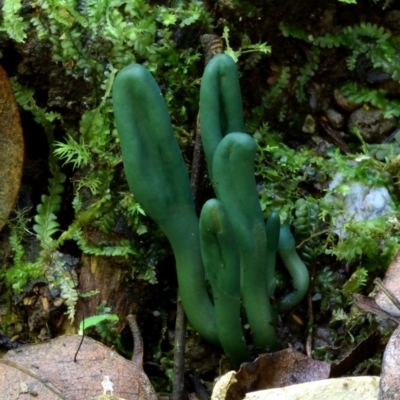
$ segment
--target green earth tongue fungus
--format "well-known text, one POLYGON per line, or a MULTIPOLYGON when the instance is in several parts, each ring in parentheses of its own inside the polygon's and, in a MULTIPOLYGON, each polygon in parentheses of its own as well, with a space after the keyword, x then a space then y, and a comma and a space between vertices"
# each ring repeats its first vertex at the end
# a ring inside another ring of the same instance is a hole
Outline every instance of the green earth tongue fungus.
POLYGON ((276 346, 276 338, 273 322, 275 313, 269 301, 269 293, 274 285, 274 265, 267 265, 273 259, 272 246, 267 247, 265 227, 261 208, 259 202, 254 175, 255 141, 248 135, 244 133, 243 111, 237 67, 232 58, 222 53, 214 57, 206 67, 202 79, 200 93, 200 129, 210 177, 218 199, 222 203, 232 225, 238 245, 240 254, 242 297, 251 329, 254 335, 254 347, 256 351, 273 350, 276 346), (265 268, 271 268, 270 272, 265 272, 265 268), (266 283, 265 278, 269 278, 270 282, 266 283))
POLYGON ((239 367, 242 362, 251 361, 251 357, 247 350, 241 323, 240 265, 240 258, 233 229, 222 204, 219 200, 211 199, 204 204, 200 217, 200 233, 202 254, 207 276, 211 284, 214 302, 218 334, 225 353, 234 367, 239 367))
POLYGON ((225 134, 233 132, 244 132, 244 126, 242 100, 237 69, 236 64, 230 56, 224 54, 220 54, 213 57, 207 65, 202 78, 200 92, 200 122, 202 141, 208 166, 208 170, 211 180, 213 177, 212 167, 214 154, 219 143, 225 134))
POLYGON ((218 198, 222 203, 232 224, 241 252, 242 295, 250 326, 254 334, 254 345, 256 350, 273 349, 277 344, 272 324, 277 312, 287 311, 299 303, 306 293, 309 282, 308 271, 296 252, 293 238, 288 227, 284 226, 280 230, 280 221, 278 213, 272 213, 265 226, 266 234, 261 227, 262 216, 255 184, 253 166, 255 150, 248 150, 256 145, 253 139, 243 133, 235 133, 236 138, 231 137, 220 149, 221 144, 229 134, 244 131, 242 104, 237 67, 232 58, 225 54, 215 55, 206 68, 202 78, 200 94, 200 129, 208 166, 208 171, 218 198), (275 261, 277 248, 292 278, 295 290, 279 301, 276 307, 272 308, 269 301, 275 289, 275 261), (221 161, 216 163, 217 152, 221 152, 221 161), (246 173, 243 173, 242 162, 247 165, 246 173), (219 188, 221 181, 225 182, 223 191, 219 188), (240 156, 233 153, 246 153, 247 146, 247 155, 240 156), (226 167, 230 159, 230 170, 226 167))
POLYGON ((147 214, 156 221, 169 240, 174 251, 181 299, 188 318, 194 329, 209 342, 222 345, 232 364, 236 366, 250 359, 240 324, 240 293, 243 300, 249 323, 254 335, 254 348, 258 353, 276 348, 276 339, 273 323, 277 311, 284 312, 296 305, 304 296, 307 290, 309 278, 307 269, 296 253, 294 240, 288 225, 280 226, 279 214, 272 213, 265 226, 258 197, 254 175, 255 141, 243 132, 242 106, 236 64, 228 56, 218 55, 208 64, 202 81, 201 98, 201 128, 209 171, 218 200, 213 199, 206 203, 201 215, 199 237, 199 222, 196 216, 186 168, 172 129, 170 118, 160 89, 147 69, 135 63, 125 68, 116 77, 113 89, 113 105, 117 129, 120 138, 124 168, 130 189, 147 214), (268 299, 273 295, 275 285, 275 259, 277 248, 293 280, 294 291, 282 298, 274 308, 268 299), (203 260, 213 291, 215 310, 206 290, 203 260))
POLYGON ((249 324, 254 335, 254 347, 256 351, 270 350, 276 348, 276 337, 273 325, 274 313, 266 293, 265 271, 267 259, 267 247, 265 226, 256 188, 254 173, 254 164, 256 145, 255 140, 245 133, 229 133, 222 139, 215 152, 213 162, 214 188, 218 199, 222 202, 235 233, 240 255, 242 290, 242 296, 249 324))
POLYGON ((285 266, 292 278, 294 290, 279 300, 276 305, 277 311, 281 313, 287 312, 300 302, 304 297, 307 292, 309 285, 309 273, 307 268, 296 252, 295 240, 290 230, 289 225, 285 224, 281 226, 279 240, 279 254, 283 261, 285 266))
POLYGON ((117 130, 120 138, 124 168, 130 189, 147 214, 158 224, 167 237, 174 251, 180 295, 185 312, 194 329, 204 338, 214 344, 219 344, 214 309, 205 286, 205 273, 201 258, 198 220, 195 211, 187 171, 179 148, 174 136, 168 111, 160 89, 152 76, 144 66, 133 64, 121 70, 116 77, 113 88, 113 106, 117 130))

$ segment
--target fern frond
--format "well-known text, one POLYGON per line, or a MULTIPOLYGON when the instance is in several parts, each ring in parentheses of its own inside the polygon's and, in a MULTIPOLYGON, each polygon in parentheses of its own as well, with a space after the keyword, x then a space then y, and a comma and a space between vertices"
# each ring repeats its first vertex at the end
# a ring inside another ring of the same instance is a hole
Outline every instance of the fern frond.
POLYGON ((131 245, 128 240, 123 239, 119 240, 117 244, 113 245, 107 245, 97 246, 94 244, 88 242, 84 237, 82 230, 78 229, 75 235, 75 239, 79 247, 84 253, 99 256, 110 256, 114 257, 119 256, 127 257, 130 255, 138 255, 138 252, 131 245))
POLYGON ((306 42, 311 43, 313 39, 312 35, 308 33, 304 30, 300 28, 290 26, 286 24, 282 23, 280 23, 279 27, 284 37, 292 37, 298 39, 300 39, 306 42))
POLYGON ((305 101, 307 97, 305 93, 305 89, 306 85, 309 81, 314 75, 317 70, 320 59, 319 54, 320 56, 320 51, 317 47, 313 47, 310 53, 310 61, 303 66, 299 70, 299 74, 296 80, 296 92, 295 90, 297 100, 301 103, 305 101))
POLYGON ((116 218, 116 214, 115 209, 109 212, 104 214, 101 218, 97 219, 95 223, 100 229, 101 231, 105 232, 109 232, 115 223, 116 218))
POLYGON ((349 100, 358 104, 369 103, 373 106, 380 109, 383 113, 384 118, 400 117, 400 100, 389 99, 384 95, 386 95, 386 91, 382 89, 370 89, 366 87, 363 87, 354 82, 349 82, 341 87, 341 91, 345 97, 347 97, 349 100))
POLYGON ((65 277, 61 282, 59 287, 61 291, 61 296, 65 301, 67 307, 67 311, 66 313, 72 324, 74 320, 76 309, 76 305, 79 299, 79 294, 75 286, 76 284, 71 278, 65 277))
POLYGON ((390 36, 390 33, 386 32, 384 28, 372 23, 368 22, 362 22, 358 25, 355 25, 351 27, 347 27, 343 32, 352 38, 350 39, 357 39, 360 37, 364 37, 377 40, 383 42, 387 40, 390 36))
POLYGON ((60 195, 63 191, 62 183, 65 181, 65 175, 59 172, 53 178, 49 179, 49 195, 42 195, 41 202, 37 207, 38 214, 34 217, 35 223, 32 229, 36 232, 37 236, 41 243, 42 248, 46 250, 51 249, 55 243, 53 237, 54 234, 58 231, 59 225, 55 213, 59 210, 62 199, 60 195))
POLYGON ((281 70, 280 74, 274 85, 272 86, 270 90, 263 98, 263 105, 267 108, 271 108, 278 98, 287 87, 289 83, 291 75, 289 66, 284 66, 281 70))
POLYGON ((324 48, 328 48, 339 47, 344 44, 343 43, 343 39, 341 35, 340 35, 328 33, 327 34, 315 38, 312 43, 317 46, 324 48))
POLYGON ((295 218, 293 223, 294 231, 297 243, 303 243, 299 250, 302 260, 306 262, 312 262, 318 253, 321 252, 320 240, 316 235, 321 231, 319 215, 320 209, 318 202, 312 198, 305 199, 301 198, 296 200, 295 205, 295 218))
POLYGON ((0 30, 5 31, 11 38, 17 42, 24 42, 27 36, 25 31, 27 27, 27 23, 25 23, 20 15, 20 11, 22 6, 22 0, 4 0, 2 10, 3 21, 2 26, 0 30))

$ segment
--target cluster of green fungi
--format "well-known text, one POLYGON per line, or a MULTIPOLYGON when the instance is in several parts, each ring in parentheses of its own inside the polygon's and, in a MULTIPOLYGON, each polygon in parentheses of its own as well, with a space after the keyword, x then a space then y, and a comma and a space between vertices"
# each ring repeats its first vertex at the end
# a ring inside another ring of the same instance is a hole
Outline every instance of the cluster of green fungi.
POLYGON ((278 213, 272 213, 265 224, 259 201, 254 174, 256 144, 253 138, 244 132, 242 101, 236 64, 228 55, 219 54, 208 63, 203 75, 200 92, 200 129, 210 177, 217 197, 204 203, 199 219, 196 213, 187 170, 174 134, 167 108, 159 87, 147 69, 139 64, 128 65, 118 73, 113 86, 113 106, 116 124, 121 146, 124 168, 130 189, 147 214, 158 224, 169 240, 175 256, 180 297, 189 322, 200 335, 212 343, 221 345, 228 358, 235 367, 251 359, 242 328, 241 317, 244 308, 252 333, 254 353, 258 353, 276 349, 277 341, 274 326, 278 313, 285 312, 297 304, 304 296, 308 288, 309 278, 307 269, 295 251, 295 242, 288 225, 281 225, 278 213), (292 278, 294 290, 271 305, 275 289, 275 259, 278 251, 292 278), (210 298, 206 284, 206 275, 211 287, 213 302, 210 298))

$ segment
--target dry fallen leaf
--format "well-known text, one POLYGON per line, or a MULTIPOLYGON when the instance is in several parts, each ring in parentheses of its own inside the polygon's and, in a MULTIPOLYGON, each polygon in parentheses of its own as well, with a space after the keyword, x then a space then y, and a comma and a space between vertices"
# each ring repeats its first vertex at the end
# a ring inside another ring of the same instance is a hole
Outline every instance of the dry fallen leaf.
POLYGON ((51 400, 66 399, 58 389, 37 374, 32 370, 9 361, 0 360, 0 376, 1 398, 10 400, 19 398, 19 396, 25 394, 27 398, 33 398, 37 397, 43 400, 51 400))
POLYGON ((18 108, 10 81, 4 69, 0 66, 0 167, 0 230, 2 229, 10 213, 13 208, 19 191, 21 179, 24 154, 24 146, 23 137, 18 108))
MULTIPOLYGON (((394 258, 390 264, 388 268, 382 283, 397 299, 400 299, 400 246, 394 258)), ((378 306, 385 311, 395 317, 400 317, 400 310, 396 307, 382 290, 380 290, 375 297, 375 300, 378 306)))
POLYGON ((101 395, 111 393, 103 393, 102 381, 107 375, 113 384, 113 396, 129 400, 157 400, 157 397, 140 363, 127 360, 102 344, 86 336, 74 363, 74 356, 82 338, 80 335, 63 336, 42 344, 26 345, 14 350, 10 350, 0 361, 0 385, 3 399, 17 399, 18 393, 22 393, 22 389, 37 393, 31 395, 44 400, 51 399, 81 400, 96 399, 101 395))
POLYGON ((331 367, 330 378, 340 377, 345 375, 355 368, 359 364, 365 360, 371 357, 375 354, 380 343, 381 334, 377 331, 374 331, 362 340, 354 347, 343 357, 339 360, 331 363, 331 367))
POLYGON ((276 388, 287 386, 299 383, 309 382, 328 378, 330 373, 330 365, 322 361, 314 360, 291 348, 280 351, 261 355, 254 362, 248 363, 244 363, 231 381, 232 382, 227 390, 225 400, 242 400, 246 393, 263 389, 276 388))
POLYGON ((368 313, 371 313, 383 319, 388 319, 393 321, 399 324, 400 322, 400 318, 393 316, 382 309, 377 304, 374 298, 354 293, 352 297, 353 297, 355 304, 362 310, 368 313))
MULTIPOLYGON (((358 307, 367 312, 370 312, 382 318, 390 319, 400 325, 400 310, 394 303, 399 303, 400 295, 400 248, 399 248, 386 273, 385 277, 381 283, 378 279, 374 282, 381 288, 374 299, 359 295, 354 294, 353 297, 358 307)), ((382 364, 382 369, 379 388, 379 400, 389 400, 400 399, 400 381, 398 372, 400 368, 400 327, 399 325, 392 335, 385 349, 382 364)))
POLYGON ((379 400, 392 400, 400 398, 400 381, 399 377, 400 363, 400 325, 392 335, 385 349, 382 364, 382 370, 380 382, 380 387, 379 400))

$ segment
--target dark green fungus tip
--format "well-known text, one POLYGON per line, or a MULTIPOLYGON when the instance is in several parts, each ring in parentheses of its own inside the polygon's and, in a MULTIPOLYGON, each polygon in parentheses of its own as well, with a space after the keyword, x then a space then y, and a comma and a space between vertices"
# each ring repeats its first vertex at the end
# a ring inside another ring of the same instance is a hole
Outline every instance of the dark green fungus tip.
POLYGON ((202 78, 200 92, 200 126, 202 137, 202 141, 207 161, 210 178, 214 177, 212 169, 214 154, 220 142, 225 135, 232 132, 244 132, 243 110, 238 71, 236 64, 232 58, 225 54, 220 54, 213 57, 206 67, 202 78))

